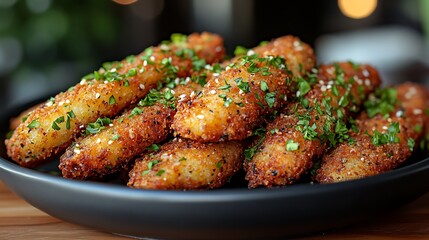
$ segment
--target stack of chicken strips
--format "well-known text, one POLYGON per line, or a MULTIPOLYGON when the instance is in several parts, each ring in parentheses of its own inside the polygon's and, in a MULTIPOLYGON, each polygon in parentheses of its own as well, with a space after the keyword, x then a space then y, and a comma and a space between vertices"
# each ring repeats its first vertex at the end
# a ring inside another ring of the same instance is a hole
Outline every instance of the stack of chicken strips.
POLYGON ((226 60, 222 37, 209 33, 194 34, 189 35, 173 34, 171 40, 147 49, 138 55, 128 57, 122 61, 103 64, 100 69, 84 77, 78 84, 21 114, 10 138, 6 140, 7 154, 23 167, 35 167, 60 155, 59 168, 65 178, 101 181, 118 172, 129 172, 128 187, 143 189, 208 189, 219 188, 226 184, 232 176, 243 168, 249 188, 285 186, 293 184, 309 174, 315 182, 330 183, 366 177, 388 171, 402 165, 424 140, 429 127, 426 111, 429 107, 429 91, 416 83, 405 83, 397 86, 381 88, 381 78, 374 67, 347 61, 318 66, 312 47, 293 36, 281 37, 248 50, 241 48, 234 58, 226 60))

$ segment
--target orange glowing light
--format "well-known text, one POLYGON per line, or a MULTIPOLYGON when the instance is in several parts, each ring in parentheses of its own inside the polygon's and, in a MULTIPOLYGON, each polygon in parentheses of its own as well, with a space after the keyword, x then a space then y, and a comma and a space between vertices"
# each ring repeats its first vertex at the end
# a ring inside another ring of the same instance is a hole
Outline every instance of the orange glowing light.
POLYGON ((350 18, 358 19, 365 18, 372 14, 375 10, 377 6, 377 0, 338 0, 338 5, 342 13, 346 16, 350 18))
POLYGON ((136 2, 139 0, 111 0, 119 4, 124 5, 128 5, 136 2))

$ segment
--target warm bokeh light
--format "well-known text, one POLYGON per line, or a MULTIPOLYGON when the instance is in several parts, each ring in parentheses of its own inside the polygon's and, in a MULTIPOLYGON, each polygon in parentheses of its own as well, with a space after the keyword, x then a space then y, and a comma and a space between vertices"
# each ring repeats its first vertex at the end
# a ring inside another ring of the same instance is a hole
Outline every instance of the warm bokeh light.
POLYGON ((137 2, 137 0, 112 0, 115 2, 122 5, 127 5, 137 2))
POLYGON ((377 4, 377 0, 338 0, 338 4, 341 11, 344 15, 351 18, 358 19, 367 17, 373 13, 376 8, 377 4))

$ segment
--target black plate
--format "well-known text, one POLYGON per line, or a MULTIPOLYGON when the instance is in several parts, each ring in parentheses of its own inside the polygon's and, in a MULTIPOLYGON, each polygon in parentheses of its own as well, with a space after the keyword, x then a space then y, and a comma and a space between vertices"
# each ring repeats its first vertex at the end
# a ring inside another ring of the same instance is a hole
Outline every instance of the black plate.
MULTIPOLYGON (((367 219, 406 204, 429 191, 429 159, 413 162, 396 170, 373 177, 341 183, 325 185, 302 183, 285 188, 248 190, 244 187, 229 188, 209 191, 167 191, 137 190, 111 183, 86 182, 66 179, 47 173, 42 169, 25 169, 11 162, 6 156, 4 144, 0 144, 0 179, 12 190, 35 207, 55 217, 74 223, 105 231, 126 235, 149 238, 176 239, 225 239, 281 237, 301 235, 343 226, 367 219)), ((0 134, 4 135, 7 131, 9 119, 29 105, 0 113, 0 134)))

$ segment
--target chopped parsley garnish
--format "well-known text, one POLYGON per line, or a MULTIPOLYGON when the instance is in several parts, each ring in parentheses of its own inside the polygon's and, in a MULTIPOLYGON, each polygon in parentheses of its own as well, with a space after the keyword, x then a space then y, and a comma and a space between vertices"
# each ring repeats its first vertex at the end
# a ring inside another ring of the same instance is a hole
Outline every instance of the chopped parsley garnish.
POLYGON ((298 78, 298 86, 299 96, 297 97, 301 97, 304 96, 311 90, 311 86, 310 85, 306 80, 302 78, 298 78))
POLYGON ((37 128, 41 125, 40 124, 37 120, 39 119, 36 119, 34 120, 27 125, 28 128, 33 129, 37 128))
POLYGON ((131 118, 135 116, 139 115, 143 113, 143 110, 140 108, 136 107, 131 111, 131 115, 130 113, 129 118, 131 118))
POLYGON ((166 171, 162 169, 160 170, 156 173, 156 176, 160 176, 166 171))
POLYGON ((179 162, 187 160, 185 157, 181 157, 179 160, 179 162))
POLYGON ((276 92, 268 92, 270 93, 266 93, 265 98, 265 100, 269 107, 272 108, 274 105, 276 99, 275 98, 276 92))
POLYGON ((91 123, 90 122, 86 128, 85 136, 86 135, 99 133, 102 130, 106 128, 105 126, 110 124, 111 123, 111 119, 107 117, 103 117, 105 118, 98 118, 95 122, 91 123))
POLYGON ((109 105, 112 105, 116 103, 116 100, 114 96, 112 94, 109 99, 109 105))
POLYGON ((227 97, 227 95, 225 94, 219 94, 218 96, 223 99, 224 103, 225 108, 226 107, 229 107, 232 102, 233 102, 232 98, 227 97))
POLYGON ((114 141, 119 139, 120 137, 121 136, 117 133, 111 137, 111 141, 112 139, 114 141))
POLYGON ((242 90, 245 94, 246 93, 250 92, 250 87, 248 82, 243 81, 243 78, 240 77, 234 80, 237 84, 238 88, 242 90))
POLYGON ((146 150, 151 151, 156 151, 160 150, 160 146, 156 144, 153 144, 151 145, 147 147, 146 146, 146 150))
POLYGON ((256 153, 258 148, 262 143, 264 141, 265 137, 261 137, 257 143, 252 147, 245 150, 244 152, 245 158, 246 160, 250 161, 254 155, 256 153))
POLYGON ((412 151, 414 150, 415 142, 413 138, 408 138, 407 143, 408 146, 411 152, 412 151))
POLYGON ((374 135, 372 137, 372 142, 375 146, 379 146, 384 144, 393 143, 399 143, 400 140, 398 136, 396 135, 400 132, 399 123, 397 122, 392 122, 388 128, 388 129, 387 133, 381 133, 377 130, 374 131, 374 135))
POLYGON ((65 119, 64 116, 60 116, 62 117, 59 117, 55 120, 54 121, 52 124, 52 128, 55 130, 60 130, 61 128, 57 125, 59 124, 63 122, 64 122, 65 119))
POLYGON ((147 174, 152 170, 154 166, 158 164, 158 163, 162 161, 160 160, 154 160, 149 162, 148 163, 148 169, 142 172, 142 174, 143 176, 147 174))
POLYGON ((287 141, 286 146, 286 150, 289 151, 294 151, 298 150, 299 146, 299 143, 295 142, 294 141, 290 139, 290 140, 287 141))
POLYGON ((230 84, 226 82, 226 80, 224 80, 225 82, 225 85, 219 87, 218 89, 220 90, 224 90, 228 92, 230 91, 231 85, 230 84))
POLYGON ((235 51, 234 49, 234 54, 235 56, 240 55, 246 55, 248 51, 248 49, 242 46, 236 46, 235 51))
POLYGON ((261 81, 260 86, 261 90, 265 92, 269 91, 268 85, 265 81, 261 81))
POLYGON ((371 118, 378 114, 381 114, 384 118, 388 117, 391 112, 394 111, 396 103, 397 103, 397 94, 396 89, 392 88, 387 88, 383 89, 377 89, 374 94, 375 98, 371 98, 364 103, 367 112, 369 117, 371 118))

